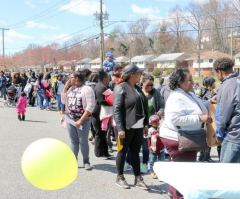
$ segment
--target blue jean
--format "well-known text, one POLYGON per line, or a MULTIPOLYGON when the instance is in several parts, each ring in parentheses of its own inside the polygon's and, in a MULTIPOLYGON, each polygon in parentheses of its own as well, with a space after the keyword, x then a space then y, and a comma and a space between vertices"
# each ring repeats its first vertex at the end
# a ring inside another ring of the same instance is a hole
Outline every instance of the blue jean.
POLYGON ((149 158, 149 151, 148 147, 147 138, 143 138, 142 145, 142 152, 143 156, 142 163, 144 164, 148 164, 149 158))
POLYGON ((151 172, 153 172, 153 167, 154 163, 160 161, 164 161, 165 159, 165 154, 164 150, 159 153, 156 153, 150 152, 149 156, 149 160, 150 168, 151 172))
POLYGON ((226 140, 225 139, 222 143, 222 145, 220 157, 220 162, 225 163, 240 163, 240 144, 236 144, 228 141, 226 140))
POLYGON ((0 91, 1 97, 0 95, 1 99, 3 97, 5 101, 6 99, 6 91, 7 93, 6 88, 5 86, 1 88, 0 87, 0 91))
POLYGON ((71 148, 73 152, 76 157, 77 160, 78 158, 79 148, 81 147, 81 151, 83 159, 83 162, 84 164, 89 163, 89 147, 88 138, 90 129, 91 119, 89 118, 83 123, 82 128, 83 129, 79 129, 74 126, 70 124, 67 124, 67 128, 69 135, 69 136, 71 143, 71 148), (80 144, 80 147, 79 146, 80 144))
POLYGON ((57 94, 56 96, 57 106, 57 110, 60 111, 64 111, 64 105, 61 101, 61 95, 57 94))
POLYGON ((45 91, 42 89, 41 89, 37 91, 38 103, 40 109, 48 108, 49 106, 49 100, 47 96, 45 95, 45 91))

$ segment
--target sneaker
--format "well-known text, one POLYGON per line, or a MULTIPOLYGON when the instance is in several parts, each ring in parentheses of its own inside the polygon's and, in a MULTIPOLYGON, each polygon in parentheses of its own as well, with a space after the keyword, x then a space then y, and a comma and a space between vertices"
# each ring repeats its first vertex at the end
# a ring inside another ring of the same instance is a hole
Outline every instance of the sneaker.
POLYGON ((90 164, 88 163, 84 164, 84 166, 85 170, 89 170, 88 171, 92 170, 92 168, 90 164))
POLYGON ((148 173, 148 168, 147 164, 141 164, 141 173, 146 174, 148 173))
POLYGON ((120 187, 124 189, 130 189, 130 186, 129 185, 126 181, 123 175, 119 175, 121 176, 118 176, 115 184, 120 187))
POLYGON ((132 169, 131 165, 126 162, 125 161, 124 167, 124 171, 128 171, 132 169))
POLYGON ((157 175, 153 172, 152 171, 151 175, 153 179, 158 179, 157 175))
POLYGON ((109 153, 113 153, 113 151, 112 147, 109 147, 108 151, 109 149, 109 153))
POLYGON ((94 139, 92 135, 89 139, 90 142, 93 141, 93 140, 94 139))
POLYGON ((134 183, 135 187, 139 188, 143 190, 149 190, 149 188, 144 182, 142 177, 140 176, 136 176, 135 178, 135 182, 134 183))

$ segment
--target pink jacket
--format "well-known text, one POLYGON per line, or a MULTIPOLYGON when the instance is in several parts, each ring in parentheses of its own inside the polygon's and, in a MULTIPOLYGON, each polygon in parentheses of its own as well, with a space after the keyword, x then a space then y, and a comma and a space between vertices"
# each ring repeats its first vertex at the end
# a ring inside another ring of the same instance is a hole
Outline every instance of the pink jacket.
POLYGON ((25 113, 26 111, 27 102, 27 98, 25 97, 23 97, 21 96, 18 101, 16 107, 18 113, 25 113))

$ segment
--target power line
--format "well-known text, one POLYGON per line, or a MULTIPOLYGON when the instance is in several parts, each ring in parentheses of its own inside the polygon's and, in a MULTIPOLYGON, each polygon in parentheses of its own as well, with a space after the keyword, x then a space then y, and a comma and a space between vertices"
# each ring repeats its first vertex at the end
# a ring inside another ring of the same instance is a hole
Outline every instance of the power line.
POLYGON ((20 21, 13 24, 9 25, 9 27, 13 28, 20 27, 18 26, 26 23, 26 22, 30 20, 34 20, 38 18, 41 18, 50 14, 51 9, 55 9, 56 8, 60 5, 68 1, 69 0, 63 0, 59 1, 45 10, 44 10, 36 15, 34 15, 30 17, 24 19, 20 21))
MULTIPOLYGON (((108 22, 111 22, 128 23, 132 23, 140 21, 138 20, 145 21, 164 21, 180 19, 192 18, 196 18, 194 16, 190 15, 184 15, 186 16, 171 17, 165 18, 151 19, 147 18, 143 18, 136 20, 125 20, 127 19, 119 20, 112 20, 108 22)), ((204 15, 200 15, 198 16, 199 18, 206 17, 210 17, 228 14, 234 15, 232 14, 239 14, 239 12, 235 12, 231 11, 232 12, 220 12, 213 14, 204 15)), ((180 14, 181 16, 181 11, 180 14)))

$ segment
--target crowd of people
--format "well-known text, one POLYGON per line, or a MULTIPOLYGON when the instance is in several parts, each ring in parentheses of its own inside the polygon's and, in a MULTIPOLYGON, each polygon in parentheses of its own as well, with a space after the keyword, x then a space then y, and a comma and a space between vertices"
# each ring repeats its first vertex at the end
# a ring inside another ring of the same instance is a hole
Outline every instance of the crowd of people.
MULTIPOLYGON (((186 146, 182 146, 183 134, 190 133, 203 136, 202 132, 206 133, 206 124, 212 123, 212 119, 209 113, 209 107, 211 103, 217 104, 216 117, 216 136, 219 144, 218 149, 220 162, 227 163, 240 163, 240 75, 233 71, 234 63, 231 59, 225 58, 218 59, 214 64, 216 75, 221 82, 220 88, 216 88, 216 80, 212 77, 204 77, 202 89, 194 89, 194 80, 188 69, 177 68, 170 76, 168 85, 164 84, 163 77, 160 81, 160 85, 156 85, 153 75, 145 74, 143 70, 133 64, 123 67, 115 65, 112 58, 112 54, 108 54, 109 58, 101 71, 93 72, 87 69, 83 69, 67 76, 60 73, 52 74, 36 74, 32 71, 29 77, 24 74, 15 74, 11 80, 9 74, 0 73, 0 89, 2 97, 6 100, 7 91, 10 86, 9 81, 16 85, 21 85, 21 91, 17 101, 18 120, 25 120, 26 104, 28 100, 29 106, 36 106, 42 110, 50 110, 51 101, 56 100, 57 104, 57 110, 61 113, 62 123, 68 131, 72 150, 78 160, 79 149, 81 150, 83 163, 86 170, 92 170, 89 157, 89 142, 94 143, 94 152, 96 157, 113 158, 113 142, 116 141, 117 151, 116 157, 117 185, 125 189, 131 188, 124 177, 124 171, 132 168, 135 177, 134 186, 145 190, 149 190, 141 175, 150 172, 153 178, 158 178, 152 169, 155 162, 169 160, 173 161, 192 162, 197 161, 197 153, 201 152, 198 161, 207 162, 214 162, 211 158, 211 147, 204 147, 199 142, 197 150, 189 147, 189 140, 184 139, 186 146), (139 157, 142 150, 142 158, 139 157)), ((168 191, 173 199, 179 199, 183 197, 176 189, 170 186, 168 191)))

